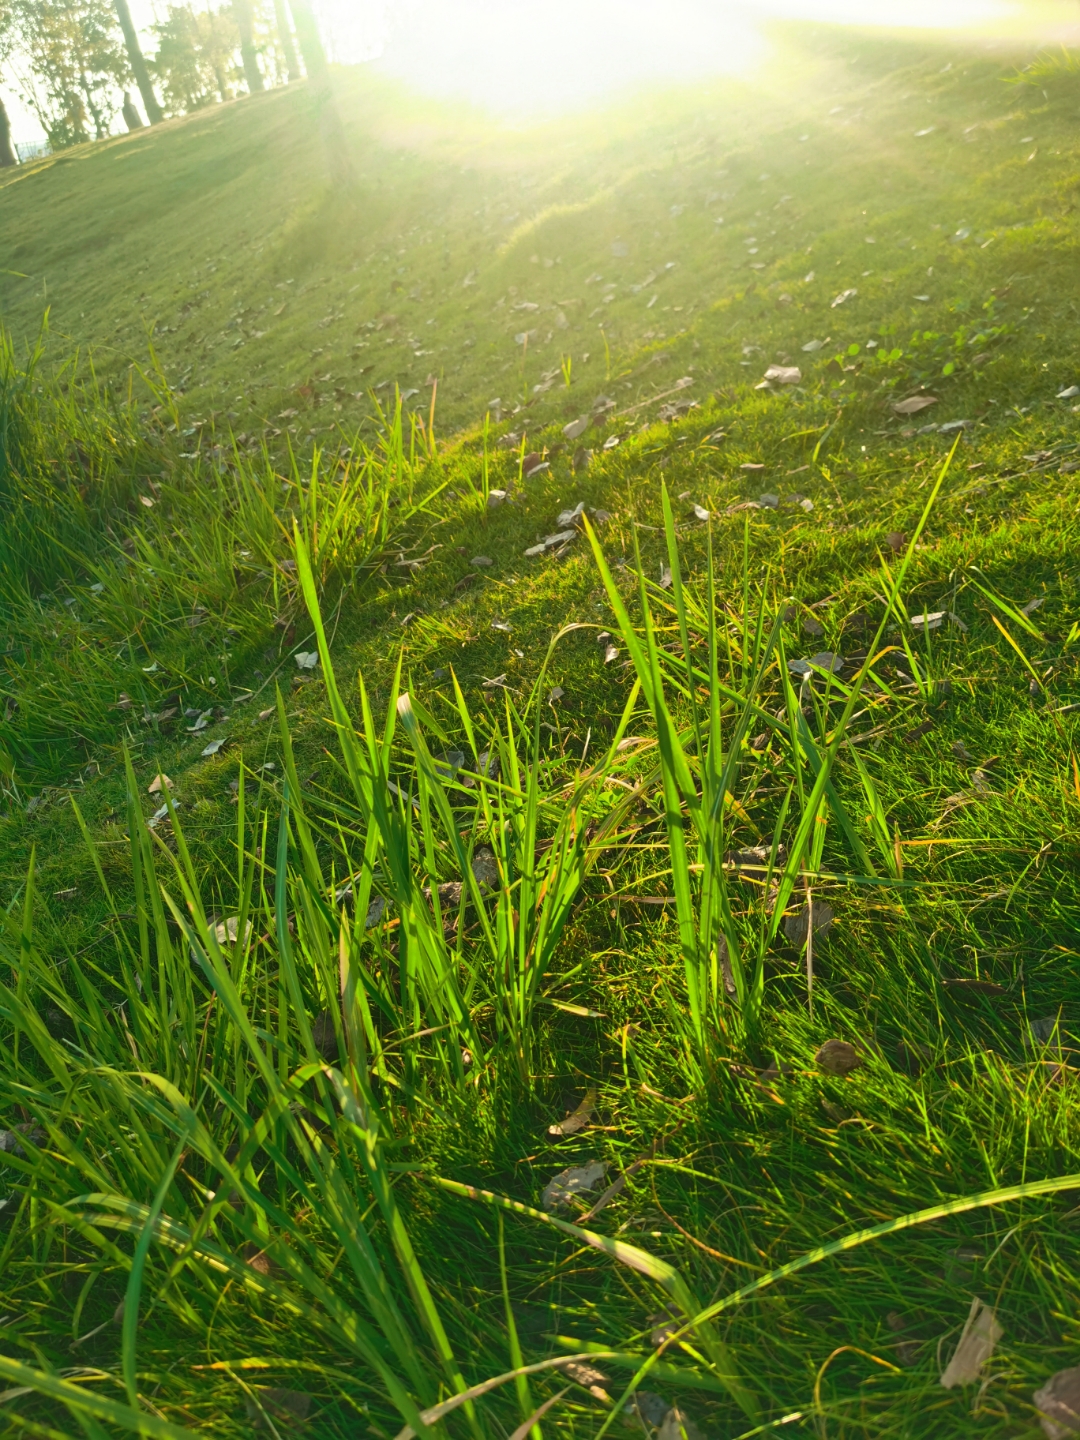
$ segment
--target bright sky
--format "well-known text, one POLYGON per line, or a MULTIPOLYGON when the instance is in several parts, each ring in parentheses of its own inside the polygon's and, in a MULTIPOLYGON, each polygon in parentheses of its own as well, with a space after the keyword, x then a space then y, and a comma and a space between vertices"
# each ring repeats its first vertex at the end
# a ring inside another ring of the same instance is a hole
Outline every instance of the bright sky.
MULTIPOLYGON (((712 75, 750 72, 769 57, 763 26, 777 18, 905 28, 976 29, 1008 21, 1021 7, 1021 0, 541 0, 335 0, 315 0, 330 51, 341 62, 368 61, 425 94, 466 100, 502 116, 518 118, 585 106, 640 85, 705 79, 712 75)), ((17 141, 38 138, 39 128, 5 76, 5 93, 17 141)), ((136 23, 143 28, 167 8, 166 0, 131 0, 136 23)))

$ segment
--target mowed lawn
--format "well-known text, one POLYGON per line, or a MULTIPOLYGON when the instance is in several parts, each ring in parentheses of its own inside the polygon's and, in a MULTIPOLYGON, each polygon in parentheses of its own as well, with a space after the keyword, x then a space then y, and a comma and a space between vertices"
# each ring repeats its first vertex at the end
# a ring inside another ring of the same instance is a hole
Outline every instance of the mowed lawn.
POLYGON ((762 77, 514 132, 418 103, 359 71, 336 71, 328 96, 298 86, 23 167, 0 183, 0 314, 13 339, 4 379, 2 764, 3 1034, 4 1356, 36 1373, 8 1372, 12 1433, 76 1433, 74 1384, 116 1403, 93 1422, 122 1434, 137 1402, 171 1423, 225 1435, 299 1423, 316 1435, 396 1434, 410 1412, 520 1365, 598 1351, 591 1365, 510 1382, 440 1425, 506 1436, 567 1386, 539 1423, 552 1434, 651 1433, 938 1437, 1041 1434, 1033 1392, 1080 1359, 1075 1208, 1078 844, 1080 356, 1077 352, 1078 75, 1052 63, 1016 83, 1031 54, 790 29, 762 77), (679 1332, 695 1314, 817 1248, 912 1212, 1038 1180, 1061 1189, 982 1205, 823 1257, 679 1332), (940 1383, 969 1319, 989 1341, 957 1385, 940 1383), (363 1234, 404 1317, 401 1333, 354 1242, 363 1234), (630 1264, 582 1236, 581 1226, 649 1252, 630 1264), (651 1356, 635 1414, 613 1413, 625 1386, 651 1356), (537 1213, 501 1211, 444 1183, 477 1186, 537 1213), (152 1204, 214 1254, 146 1219, 152 1204), (24 378, 47 306, 44 355, 24 378))

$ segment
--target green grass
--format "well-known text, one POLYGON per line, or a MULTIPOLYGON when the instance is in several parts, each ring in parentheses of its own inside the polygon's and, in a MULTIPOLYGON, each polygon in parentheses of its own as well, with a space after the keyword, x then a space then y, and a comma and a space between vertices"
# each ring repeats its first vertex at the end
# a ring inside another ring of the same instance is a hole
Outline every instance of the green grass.
POLYGON ((331 177, 318 98, 296 87, 26 168, 3 181, 0 306, 12 340, 0 361, 0 608, 4 626, 0 1115, 38 1134, 0 1156, 3 1422, 10 1434, 293 1433, 304 1405, 308 1434, 393 1436, 423 1410, 508 1371, 597 1350, 601 1382, 540 1368, 455 1408, 439 1424, 456 1435, 506 1436, 569 1385, 538 1423, 550 1435, 628 1434, 614 1403, 634 1378, 707 1435, 1038 1436, 1032 1392, 1080 1356, 1076 1232, 1077 822, 1078 476, 1076 329, 1078 77, 1065 66, 1007 85, 1027 56, 794 31, 766 80, 511 135, 410 102, 345 71, 333 83, 354 183, 331 177), (995 1307, 1004 1335, 979 1384, 946 1392, 938 1378, 976 1295, 995 1307), (596 1159, 625 1185, 586 1220, 600 1187, 548 1216, 541 1196, 555 1174, 596 1159), (581 502, 590 529, 540 556, 524 555, 581 502), (854 1044, 864 1063, 843 1078, 814 1059, 828 1039, 854 1044), (800 365, 797 388, 754 389, 769 364, 800 365), (939 402, 911 418, 891 407, 921 391, 939 402), (959 618, 926 633, 908 618, 940 610, 959 618), (591 1095, 580 1127, 550 1130, 591 1095))

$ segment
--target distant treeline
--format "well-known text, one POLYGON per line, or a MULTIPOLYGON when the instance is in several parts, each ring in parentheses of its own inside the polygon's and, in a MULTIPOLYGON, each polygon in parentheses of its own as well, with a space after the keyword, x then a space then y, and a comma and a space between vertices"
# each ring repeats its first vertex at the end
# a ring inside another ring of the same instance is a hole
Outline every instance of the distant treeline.
POLYGON ((144 54, 126 0, 0 0, 0 166, 17 164, 2 89, 12 87, 36 116, 53 150, 108 136, 122 122, 130 129, 186 113, 322 71, 327 61, 309 0, 228 0, 221 4, 169 3, 166 18, 149 27, 157 42, 153 55, 144 54))

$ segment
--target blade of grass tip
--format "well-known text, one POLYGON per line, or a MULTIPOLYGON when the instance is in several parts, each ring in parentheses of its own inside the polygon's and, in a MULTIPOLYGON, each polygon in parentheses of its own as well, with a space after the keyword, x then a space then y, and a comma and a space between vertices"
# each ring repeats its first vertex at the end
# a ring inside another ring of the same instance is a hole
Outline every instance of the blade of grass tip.
MULTIPOLYGON (((562 1368, 574 1362, 614 1358, 618 1352, 602 1350, 594 1350, 551 1358, 522 1367, 520 1372, 516 1370, 505 1373, 480 1383, 422 1412, 420 1418, 429 1426, 461 1406, 485 1395, 516 1378, 519 1373, 526 1375, 540 1373, 546 1370, 562 1368)), ((393 1440, 410 1440, 418 1433, 410 1426, 406 1424, 393 1440)))
POLYGON ((1033 623, 1029 617, 998 595, 989 587, 975 578, 971 571, 977 568, 973 566, 969 568, 965 578, 988 600, 1034 638, 1045 644, 1045 637, 1033 623))
MULTIPOLYGON (((1015 639, 1008 630, 996 616, 992 614, 990 618, 999 631, 1019 657, 1021 661, 1031 676, 1036 686, 1041 691, 1043 682, 1015 639)), ((1059 731, 1063 734, 1063 728, 1057 715, 1051 709, 1050 713, 1059 731)))
POLYGON ((138 1409, 139 1403, 136 1372, 136 1338, 139 1302, 146 1259, 164 1203, 182 1159, 190 1136, 190 1127, 178 1144, 158 1188, 134 1253, 124 1298, 121 1347, 121 1368, 129 1403, 133 1409, 138 1409))
POLYGON ((159 1440, 200 1440, 196 1432, 143 1411, 137 1411, 54 1374, 39 1370, 0 1354, 0 1378, 15 1386, 25 1386, 44 1396, 65 1405, 75 1414, 83 1412, 126 1430, 159 1440))
POLYGON ((567 1394, 572 1387, 566 1387, 545 1401, 520 1425, 512 1433, 508 1440, 525 1440, 525 1436, 531 1436, 533 1440, 538 1440, 543 1435, 538 1422, 545 1414, 567 1394))

